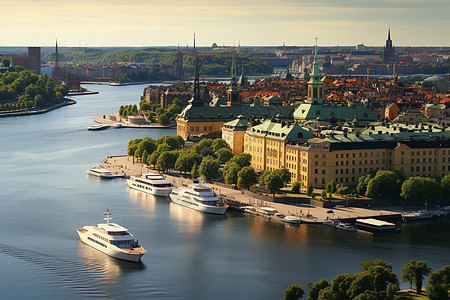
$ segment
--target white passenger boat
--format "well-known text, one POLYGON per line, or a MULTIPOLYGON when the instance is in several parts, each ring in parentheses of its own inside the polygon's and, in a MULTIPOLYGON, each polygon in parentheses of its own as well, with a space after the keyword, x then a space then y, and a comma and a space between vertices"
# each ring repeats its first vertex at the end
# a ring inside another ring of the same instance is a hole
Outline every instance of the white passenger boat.
POLYGON ((284 222, 292 224, 300 224, 301 222, 301 218, 293 215, 286 215, 283 220, 284 222))
POLYGON ((324 225, 328 226, 335 227, 340 223, 342 223, 338 220, 328 219, 324 221, 323 224, 324 225))
POLYGON ((118 176, 115 175, 110 171, 106 169, 99 167, 94 167, 92 168, 87 170, 87 174, 92 175, 97 177, 110 179, 118 176))
POLYGON ((139 191, 157 196, 163 196, 167 197, 172 192, 171 187, 171 183, 167 180, 161 174, 155 173, 142 174, 142 177, 131 176, 127 181, 128 186, 139 191))
POLYGON ((146 253, 146 250, 136 241, 131 233, 129 233, 127 229, 115 223, 110 223, 110 214, 108 209, 105 213, 107 223, 97 224, 97 226, 83 226, 77 229, 77 232, 82 242, 104 253, 116 258, 124 260, 136 262, 140 260, 142 256, 146 253))
POLYGON ((88 126, 88 130, 100 130, 109 128, 111 126, 108 124, 95 124, 97 125, 93 125, 89 127, 88 126))
POLYGON ((425 210, 421 210, 423 211, 419 211, 407 213, 402 214, 402 217, 405 222, 412 221, 422 220, 431 219, 434 217, 434 213, 433 211, 425 210))
POLYGON ((172 191, 173 192, 169 195, 172 201, 177 204, 196 210, 207 213, 216 214, 224 214, 229 206, 224 204, 223 204, 218 196, 214 192, 211 187, 201 184, 191 184, 186 187, 181 187, 172 191))
POLYGON ((342 222, 338 222, 340 223, 336 225, 336 228, 342 230, 346 231, 355 232, 356 230, 353 226, 342 222))

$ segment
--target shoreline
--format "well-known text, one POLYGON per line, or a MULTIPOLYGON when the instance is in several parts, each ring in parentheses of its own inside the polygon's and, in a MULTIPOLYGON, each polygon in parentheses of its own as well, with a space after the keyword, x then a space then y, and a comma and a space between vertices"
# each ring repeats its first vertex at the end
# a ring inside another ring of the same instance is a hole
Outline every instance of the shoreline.
POLYGON ((3 117, 10 117, 25 116, 30 115, 41 114, 49 112, 55 109, 57 109, 65 106, 72 105, 77 103, 74 99, 64 98, 65 101, 54 106, 43 109, 35 110, 23 111, 17 112, 19 111, 9 112, 4 112, 0 113, 0 118, 3 117))
POLYGON ((158 123, 152 123, 143 125, 133 124, 126 123, 120 116, 118 112, 115 113, 107 114, 100 115, 94 118, 94 122, 98 123, 99 124, 110 124, 108 125, 120 123, 122 128, 144 128, 148 129, 150 128, 167 129, 171 129, 176 128, 176 125, 173 126, 169 125, 161 125, 158 123))
MULTIPOLYGON (((330 208, 317 207, 310 204, 301 204, 295 205, 266 201, 253 197, 251 193, 213 183, 206 183, 210 186, 219 194, 232 201, 236 201, 246 205, 255 206, 264 206, 274 208, 284 214, 293 214, 301 218, 302 223, 317 224, 321 224, 328 218, 333 217, 333 219, 348 220, 359 218, 378 218, 389 219, 396 218, 401 216, 401 211, 390 210, 383 208, 338 207, 332 208, 334 214, 330 215, 328 212, 330 208)), ((120 156, 110 156, 102 160, 100 165, 109 170, 125 176, 129 179, 129 176, 140 176, 144 173, 151 172, 158 172, 145 164, 136 162, 133 158, 126 155, 120 156)), ((163 175, 176 187, 192 183, 191 178, 184 178, 180 173, 180 177, 168 174, 163 175)))

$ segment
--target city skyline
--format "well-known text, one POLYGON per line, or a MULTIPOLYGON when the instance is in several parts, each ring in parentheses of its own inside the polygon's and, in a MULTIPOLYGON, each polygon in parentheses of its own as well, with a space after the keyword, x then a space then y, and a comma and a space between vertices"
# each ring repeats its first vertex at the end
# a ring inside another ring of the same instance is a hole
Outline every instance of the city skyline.
POLYGON ((350 46, 362 43, 368 46, 383 46, 386 39, 389 25, 394 46, 450 46, 450 38, 444 28, 450 28, 450 2, 442 0, 433 0, 428 2, 399 0, 391 1, 363 2, 350 0, 338 1, 331 0, 318 2, 283 0, 274 3, 268 0, 243 2, 233 0, 226 2, 195 0, 188 2, 176 0, 162 3, 154 1, 131 0, 125 4, 115 0, 80 1, 65 3, 53 0, 36 1, 26 0, 11 1, 7 0, 4 7, 8 7, 8 11, 20 12, 21 18, 17 18, 17 13, 5 13, 0 22, 0 46, 52 46, 57 38, 61 46, 135 46, 192 45, 192 33, 197 33, 197 46, 210 46, 214 43, 230 46, 273 46, 285 44, 289 46, 310 46, 314 44, 314 38, 319 36, 319 46, 350 46))

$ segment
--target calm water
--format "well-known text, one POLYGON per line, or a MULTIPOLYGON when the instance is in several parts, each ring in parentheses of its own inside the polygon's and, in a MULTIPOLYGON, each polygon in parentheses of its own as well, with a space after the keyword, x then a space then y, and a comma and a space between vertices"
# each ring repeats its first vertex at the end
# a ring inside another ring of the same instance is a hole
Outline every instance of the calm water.
POLYGON ((17 299, 30 298, 81 298, 92 297, 122 299, 136 297, 156 299, 281 299, 284 289, 295 282, 305 288, 307 283, 325 278, 330 280, 339 273, 356 272, 360 262, 368 257, 384 259, 392 263, 398 275, 404 262, 409 259, 424 260, 435 270, 450 262, 450 221, 441 221, 404 225, 402 233, 369 237, 352 233, 340 232, 320 226, 291 227, 236 213, 228 213, 224 216, 205 215, 170 203, 168 199, 149 196, 128 189, 124 179, 103 181, 87 176, 85 170, 97 164, 109 154, 115 155, 126 154, 126 145, 129 139, 148 136, 155 138, 167 134, 175 134, 175 130, 143 129, 120 129, 92 132, 86 130, 96 115, 117 111, 120 105, 137 103, 145 85, 120 87, 88 85, 101 94, 75 97, 78 103, 43 115, 0 119, 0 226, 2 233, 0 244, 0 284, 1 298, 17 299), (103 211, 111 208, 113 220, 127 227, 148 251, 140 264, 129 263, 111 258, 81 243, 75 231, 76 227, 103 222, 103 211))

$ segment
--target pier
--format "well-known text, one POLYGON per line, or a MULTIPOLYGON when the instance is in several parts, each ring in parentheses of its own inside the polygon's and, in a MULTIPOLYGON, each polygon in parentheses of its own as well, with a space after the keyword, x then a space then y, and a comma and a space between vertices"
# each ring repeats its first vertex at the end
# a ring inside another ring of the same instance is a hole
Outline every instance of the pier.
MULTIPOLYGON (((206 183, 210 186, 234 209, 238 209, 242 206, 269 207, 274 208, 285 215, 292 214, 300 217, 303 223, 319 224, 328 219, 337 219, 345 221, 353 221, 358 218, 367 218, 390 219, 400 218, 402 212, 372 207, 365 208, 355 207, 344 207, 326 208, 318 207, 308 204, 301 204, 293 205, 261 200, 255 197, 251 197, 251 193, 245 193, 241 190, 226 187, 212 183, 206 183)), ((133 157, 125 156, 111 156, 102 160, 101 165, 114 173, 122 174, 127 177, 132 176, 139 176, 142 174, 155 171, 148 166, 142 163, 138 163, 133 157)), ((170 174, 163 174, 175 187, 189 184, 193 182, 191 179, 183 177, 177 174, 170 174)))

